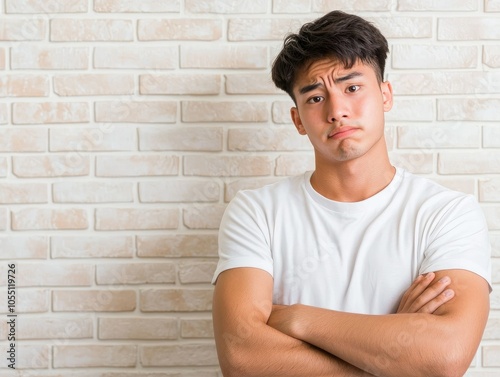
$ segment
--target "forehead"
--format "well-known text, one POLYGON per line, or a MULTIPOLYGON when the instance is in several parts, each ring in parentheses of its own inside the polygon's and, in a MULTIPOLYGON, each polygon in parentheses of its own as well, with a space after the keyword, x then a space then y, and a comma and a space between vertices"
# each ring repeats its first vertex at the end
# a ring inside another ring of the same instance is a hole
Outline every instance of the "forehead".
POLYGON ((298 73, 294 85, 294 89, 302 85, 315 83, 321 81, 325 77, 338 78, 346 75, 354 71, 362 73, 364 76, 376 78, 375 70, 371 65, 358 61, 353 66, 348 68, 340 61, 332 59, 322 59, 305 65, 298 73))

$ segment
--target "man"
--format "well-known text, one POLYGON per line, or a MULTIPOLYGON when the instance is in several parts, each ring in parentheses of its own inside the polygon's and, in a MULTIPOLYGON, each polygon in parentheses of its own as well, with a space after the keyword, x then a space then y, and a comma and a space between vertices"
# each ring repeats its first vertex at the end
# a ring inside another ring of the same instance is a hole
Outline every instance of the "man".
POLYGON ((302 27, 299 33, 288 36, 273 66, 273 82, 290 95, 296 105, 291 110, 291 117, 299 133, 308 136, 315 152, 315 170, 259 189, 239 192, 226 210, 219 233, 219 262, 214 278, 215 288, 213 314, 215 335, 219 359, 224 376, 437 376, 460 376, 464 374, 477 350, 489 314, 489 249, 487 229, 481 210, 473 197, 446 189, 430 181, 393 167, 389 161, 384 134, 384 113, 391 109, 393 98, 391 83, 383 81, 388 42, 374 26, 359 17, 336 11, 302 27))

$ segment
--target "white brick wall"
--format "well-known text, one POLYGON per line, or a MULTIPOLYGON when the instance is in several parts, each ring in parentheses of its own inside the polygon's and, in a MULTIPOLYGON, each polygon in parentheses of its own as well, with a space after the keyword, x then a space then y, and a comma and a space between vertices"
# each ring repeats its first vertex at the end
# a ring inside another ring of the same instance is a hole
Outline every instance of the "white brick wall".
POLYGON ((389 39, 391 52, 386 73, 396 92, 395 108, 389 113, 386 132, 392 162, 455 189, 476 195, 487 215, 493 249, 493 276, 492 311, 484 339, 467 376, 484 377, 500 376, 500 114, 500 0, 389 0, 367 1, 321 0, 71 0, 7 0, 0 2, 0 290, 0 375, 49 377, 219 377, 210 317, 212 290, 210 283, 217 259, 217 227, 226 205, 239 189, 257 187, 312 168, 314 160, 307 139, 296 134, 289 117, 290 99, 275 89, 269 77, 270 65, 286 33, 334 8, 357 13, 378 25, 389 39), (6 370, 7 326, 6 282, 8 262, 17 264, 17 371, 6 370))

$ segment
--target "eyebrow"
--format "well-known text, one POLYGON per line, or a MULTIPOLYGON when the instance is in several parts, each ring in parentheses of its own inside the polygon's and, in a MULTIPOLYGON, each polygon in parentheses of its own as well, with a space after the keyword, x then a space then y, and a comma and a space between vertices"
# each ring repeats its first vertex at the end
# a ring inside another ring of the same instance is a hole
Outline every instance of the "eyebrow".
MULTIPOLYGON (((336 84, 347 81, 352 79, 364 75, 360 72, 354 71, 344 76, 334 79, 334 83, 336 84)), ((318 82, 313 84, 307 85, 299 89, 299 93, 301 94, 305 94, 309 92, 314 90, 323 85, 322 83, 318 82)))

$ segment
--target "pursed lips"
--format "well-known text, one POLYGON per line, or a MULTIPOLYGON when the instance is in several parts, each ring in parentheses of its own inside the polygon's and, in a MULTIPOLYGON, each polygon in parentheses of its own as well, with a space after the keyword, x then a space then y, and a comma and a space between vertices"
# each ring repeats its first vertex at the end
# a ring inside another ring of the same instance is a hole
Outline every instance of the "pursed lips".
POLYGON ((328 139, 332 138, 337 139, 343 137, 348 136, 358 130, 358 128, 354 127, 347 126, 343 126, 334 130, 328 135, 328 139))

